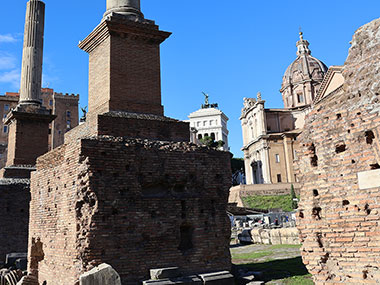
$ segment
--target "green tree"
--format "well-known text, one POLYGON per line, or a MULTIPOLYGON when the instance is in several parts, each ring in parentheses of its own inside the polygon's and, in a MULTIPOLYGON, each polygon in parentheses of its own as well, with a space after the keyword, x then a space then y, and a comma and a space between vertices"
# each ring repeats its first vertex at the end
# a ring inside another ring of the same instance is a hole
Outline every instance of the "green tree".
POLYGON ((206 136, 201 139, 199 139, 200 143, 203 145, 207 146, 211 148, 217 149, 221 147, 225 144, 223 141, 219 140, 220 141, 215 141, 212 137, 208 136, 206 136))

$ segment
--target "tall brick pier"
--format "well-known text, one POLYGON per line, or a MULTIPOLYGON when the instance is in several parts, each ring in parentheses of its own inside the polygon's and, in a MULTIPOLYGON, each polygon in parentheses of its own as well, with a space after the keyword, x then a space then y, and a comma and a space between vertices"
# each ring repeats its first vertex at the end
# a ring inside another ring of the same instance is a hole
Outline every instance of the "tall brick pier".
POLYGON ((380 284, 380 225, 379 221, 380 205, 380 97, 380 18, 360 28, 354 35, 348 57, 343 68, 343 73, 345 81, 343 89, 338 89, 318 102, 306 119, 305 128, 299 139, 303 150, 299 157, 299 173, 302 184, 298 226, 303 244, 302 251, 303 260, 309 270, 313 275, 316 284, 380 284))
POLYGON ((149 269, 176 266, 185 274, 230 270, 231 265, 229 249, 230 225, 226 210, 230 180, 230 153, 197 146, 189 143, 189 124, 163 116, 163 108, 161 104, 159 46, 171 33, 160 31, 153 21, 146 20, 140 10, 140 1, 109 1, 103 20, 79 46, 89 54, 89 113, 86 122, 66 134, 64 145, 38 158, 37 171, 32 174, 29 243, 29 271, 38 276, 39 283, 73 285, 78 283, 79 275, 104 262, 112 265, 122 278, 122 284, 139 284, 140 280, 149 279, 149 269))

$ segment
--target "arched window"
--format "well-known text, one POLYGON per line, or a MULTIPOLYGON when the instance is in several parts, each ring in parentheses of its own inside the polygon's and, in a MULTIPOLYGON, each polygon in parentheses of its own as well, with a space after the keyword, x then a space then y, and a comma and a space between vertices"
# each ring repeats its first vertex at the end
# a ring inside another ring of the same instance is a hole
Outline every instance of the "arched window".
POLYGON ((215 133, 211 133, 211 137, 214 141, 215 139, 215 133))
POLYGON ((198 139, 202 139, 202 134, 198 134, 198 139))

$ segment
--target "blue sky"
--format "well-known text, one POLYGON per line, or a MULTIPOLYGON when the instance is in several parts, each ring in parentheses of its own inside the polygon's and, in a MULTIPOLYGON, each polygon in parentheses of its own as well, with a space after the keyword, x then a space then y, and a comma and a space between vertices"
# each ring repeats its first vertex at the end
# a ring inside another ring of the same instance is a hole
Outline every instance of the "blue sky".
MULTIPOLYGON (((336 0, 300 1, 286 0, 280 1, 234 0, 141 0, 143 12, 146 18, 155 20, 162 30, 170 31, 174 34, 161 45, 162 97, 165 108, 165 115, 183 120, 187 119, 187 115, 199 108, 203 100, 202 90, 209 93, 211 102, 219 103, 220 108, 230 119, 228 125, 230 132, 229 138, 231 150, 236 157, 241 157, 242 138, 239 118, 244 97, 254 97, 259 90, 268 107, 283 107, 279 91, 283 74, 288 66, 296 57, 296 44, 300 25, 309 44, 313 55, 323 61, 327 66, 343 64, 347 56, 350 41, 355 30, 365 23, 379 17, 380 0, 336 0)), ((46 17, 43 80, 43 86, 53 88, 58 92, 81 94, 80 106, 87 106, 88 80, 88 55, 77 47, 78 42, 86 37, 100 21, 105 10, 106 0, 68 0, 64 1, 46 0, 46 17)), ((2 3, 0 13, 0 94, 10 91, 18 91, 21 65, 22 46, 26 0, 15 0, 2 3)))

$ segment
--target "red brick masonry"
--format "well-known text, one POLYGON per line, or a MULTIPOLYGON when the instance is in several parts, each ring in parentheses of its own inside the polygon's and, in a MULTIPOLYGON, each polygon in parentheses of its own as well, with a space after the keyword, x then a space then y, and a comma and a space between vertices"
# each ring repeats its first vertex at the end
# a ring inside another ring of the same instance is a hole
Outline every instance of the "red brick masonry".
POLYGON ((299 222, 298 226, 303 244, 302 253, 303 259, 309 271, 313 274, 316 284, 380 284, 380 218, 380 187, 369 188, 359 187, 358 173, 380 167, 380 62, 380 20, 376 20, 359 29, 354 35, 351 48, 344 69, 345 84, 343 90, 324 99, 316 105, 306 119, 305 129, 300 137, 301 150, 298 168, 302 183, 299 222))
POLYGON ((226 208, 231 175, 230 170, 230 153, 217 151, 187 143, 176 143, 107 137, 95 137, 73 141, 38 158, 37 171, 32 174, 31 191, 32 195, 29 246, 33 245, 32 239, 40 239, 43 245, 44 259, 38 263, 39 283, 74 285, 80 274, 101 263, 105 262, 113 266, 121 276, 123 284, 137 284, 139 280, 149 279, 149 269, 172 266, 178 266, 187 274, 225 270, 230 270, 230 256, 229 249, 230 227, 226 212, 226 208))

